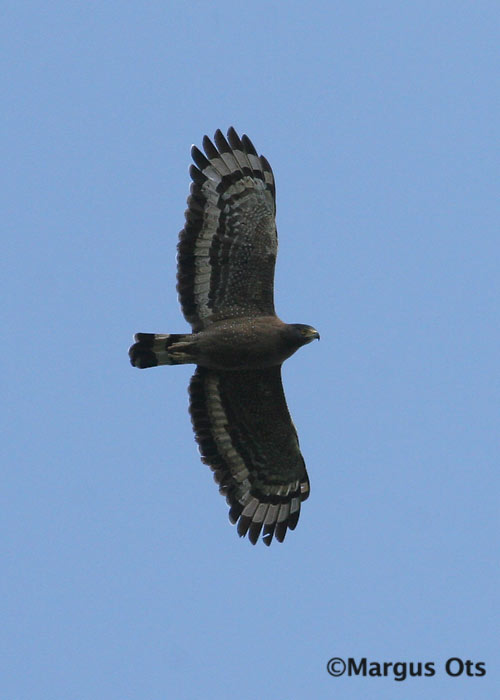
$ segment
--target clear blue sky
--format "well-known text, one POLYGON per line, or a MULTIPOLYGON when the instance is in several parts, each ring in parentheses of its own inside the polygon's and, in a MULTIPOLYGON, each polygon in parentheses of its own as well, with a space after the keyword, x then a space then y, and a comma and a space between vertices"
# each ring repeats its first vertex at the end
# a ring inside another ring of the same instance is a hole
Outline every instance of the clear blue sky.
POLYGON ((10 700, 188 700, 206 697, 228 699, 489 698, 499 687, 499 281, 498 130, 499 122, 498 2, 469 1, 237 2, 49 2, 3 2, 3 236, 2 275, 4 404, 1 607, 2 664, 0 694, 10 700), (186 409, 190 366, 140 371, 129 367, 127 350, 135 331, 185 331, 175 292, 175 247, 186 204, 190 144, 231 125, 248 135, 271 162, 276 176, 280 246, 276 283, 277 311, 285 321, 314 324, 322 341, 304 348, 284 366, 285 389, 312 481, 297 531, 268 548, 239 539, 208 468, 200 462, 186 409), (331 678, 325 668, 333 656, 382 662, 433 662, 437 673, 432 678, 331 678), (485 677, 447 677, 443 665, 450 656, 487 664, 485 677))

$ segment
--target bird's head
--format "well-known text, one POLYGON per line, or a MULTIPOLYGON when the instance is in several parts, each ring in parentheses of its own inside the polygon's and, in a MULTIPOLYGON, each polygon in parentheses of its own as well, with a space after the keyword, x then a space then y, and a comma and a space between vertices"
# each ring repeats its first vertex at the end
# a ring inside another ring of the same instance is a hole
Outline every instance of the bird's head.
POLYGON ((304 345, 311 342, 315 339, 320 339, 320 335, 318 331, 314 328, 308 325, 304 324, 290 324, 291 327, 295 336, 299 342, 300 345, 304 345))

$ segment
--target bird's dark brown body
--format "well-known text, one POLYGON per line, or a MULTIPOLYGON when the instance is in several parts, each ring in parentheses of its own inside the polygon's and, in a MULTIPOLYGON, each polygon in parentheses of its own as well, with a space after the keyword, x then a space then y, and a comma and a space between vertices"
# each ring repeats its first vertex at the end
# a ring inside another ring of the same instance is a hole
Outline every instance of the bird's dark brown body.
POLYGON ((135 365, 143 368, 147 365, 140 361, 140 351, 149 352, 154 345, 156 351, 157 364, 181 364, 192 363, 211 369, 227 371, 250 369, 259 369, 281 365, 287 359, 300 347, 319 336, 315 329, 301 324, 285 324, 275 316, 256 317, 252 320, 237 318, 217 321, 203 330, 193 334, 160 336, 151 334, 138 334, 138 341, 130 350, 135 365))

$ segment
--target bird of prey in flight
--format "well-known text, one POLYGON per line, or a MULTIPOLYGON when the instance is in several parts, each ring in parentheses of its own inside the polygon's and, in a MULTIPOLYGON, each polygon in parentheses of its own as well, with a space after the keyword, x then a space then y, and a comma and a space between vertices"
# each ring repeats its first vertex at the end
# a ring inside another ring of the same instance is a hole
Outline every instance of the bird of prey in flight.
POLYGON ((309 495, 309 482, 296 431, 287 407, 281 380, 281 364, 300 347, 319 337, 319 333, 309 325, 284 323, 276 315, 274 305, 274 271, 277 252, 277 236, 275 220, 275 185, 272 170, 266 158, 258 155, 247 135, 240 137, 231 126, 226 137, 218 129, 212 142, 206 135, 203 140, 204 154, 193 145, 190 173, 192 181, 184 227, 179 236, 178 251, 177 289, 183 314, 192 327, 192 333, 178 334, 137 333, 129 352, 131 363, 138 368, 189 363, 197 365, 189 387, 191 420, 202 459, 213 470, 215 480, 230 506, 229 516, 240 536, 246 535, 254 545, 261 535, 265 544, 269 546, 273 538, 282 543, 288 529, 293 530, 298 522, 301 504, 309 495))

